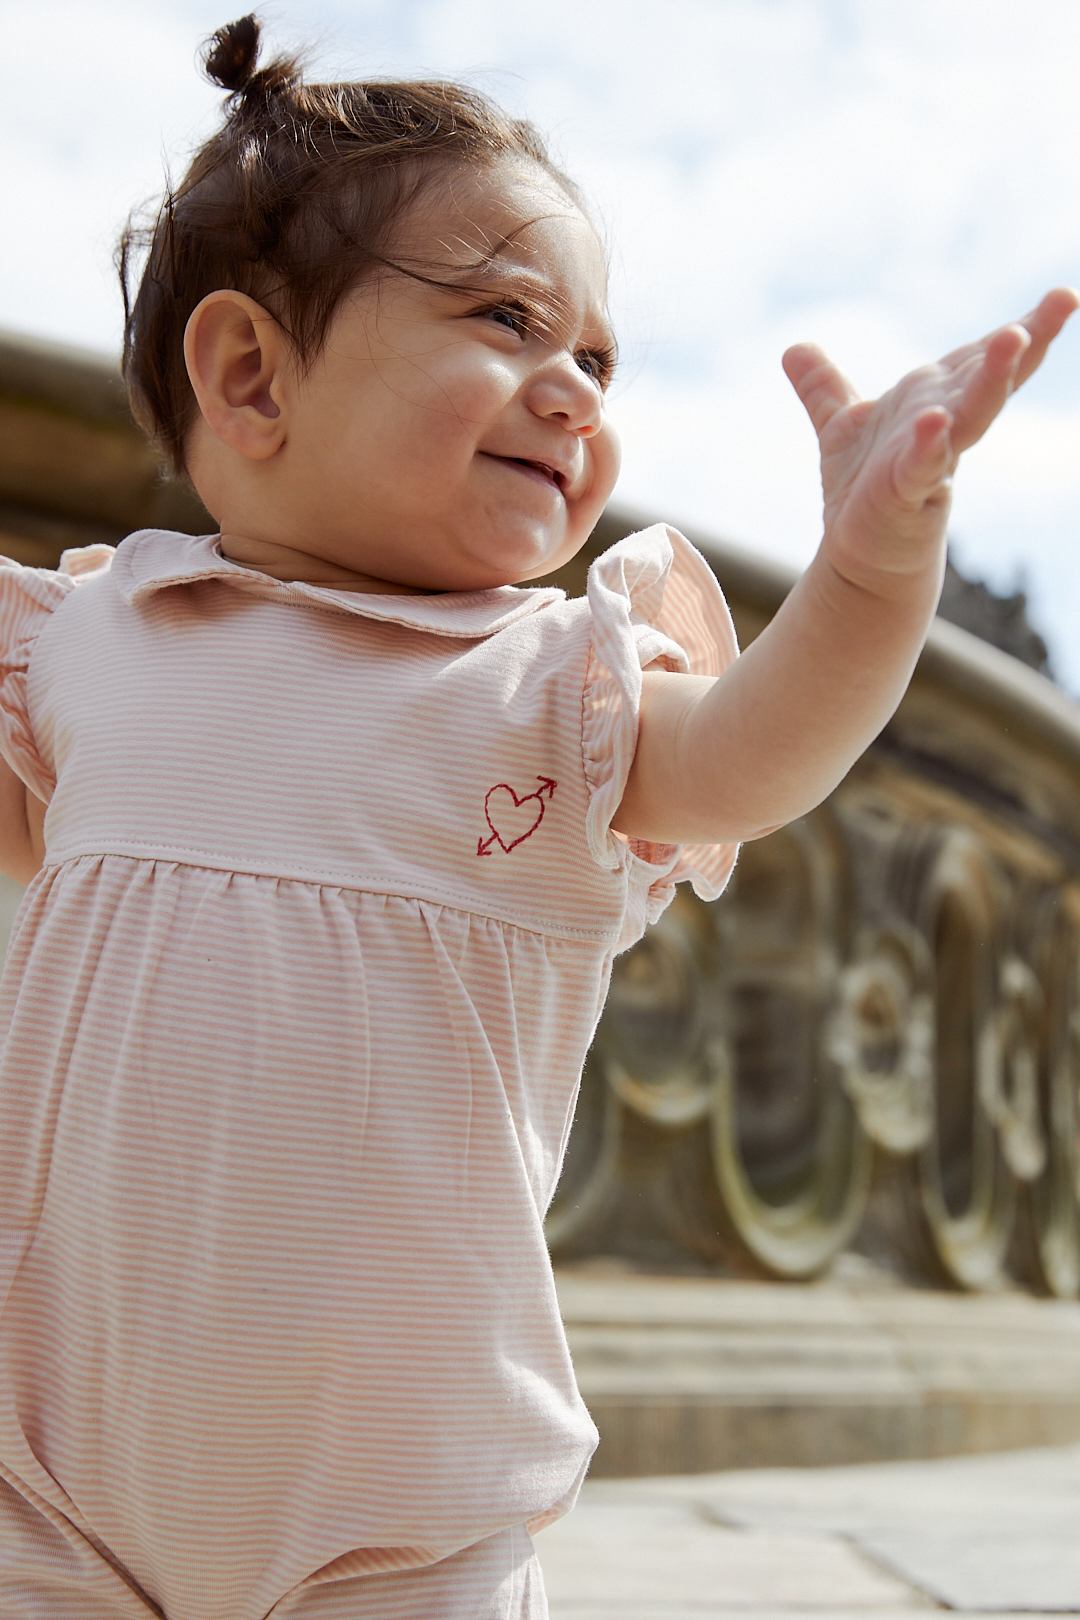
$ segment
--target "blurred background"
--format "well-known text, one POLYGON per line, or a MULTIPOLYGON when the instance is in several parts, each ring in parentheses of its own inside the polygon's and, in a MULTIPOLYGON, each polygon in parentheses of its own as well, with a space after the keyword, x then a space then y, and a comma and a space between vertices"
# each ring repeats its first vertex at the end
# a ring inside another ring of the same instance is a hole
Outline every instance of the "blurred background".
MULTIPOLYGON (((814 434, 779 365, 785 346, 808 337, 825 346, 865 396, 880 393, 908 369, 1027 311, 1052 284, 1080 282, 1080 222, 1075 169, 1080 140, 1080 10, 1069 0, 743 0, 669 0, 663 7, 581 0, 313 0, 261 8, 269 48, 307 46, 313 76, 460 76, 542 127, 560 160, 592 196, 612 249, 612 308, 624 358, 609 407, 625 448, 616 502, 800 567, 819 540, 820 500, 814 434)), ((215 1, 0 0, 8 72, 0 144, 6 251, 0 257, 0 327, 117 355, 121 305, 111 261, 114 239, 131 205, 158 196, 166 162, 176 177, 218 121, 223 97, 195 69, 198 43, 235 13, 215 1)), ((1080 695, 1080 320, 959 472, 953 515, 954 562, 999 593, 1027 589, 1029 616, 1048 644, 1053 675, 1080 695)))

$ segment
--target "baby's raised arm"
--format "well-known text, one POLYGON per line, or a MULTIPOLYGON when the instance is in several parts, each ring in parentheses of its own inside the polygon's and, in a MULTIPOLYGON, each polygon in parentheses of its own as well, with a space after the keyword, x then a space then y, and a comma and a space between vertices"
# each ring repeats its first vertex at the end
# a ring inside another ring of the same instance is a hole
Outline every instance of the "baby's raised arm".
POLYGON ((1012 392, 1032 374, 1080 299, 1074 289, 1060 288, 1048 293, 1030 315, 909 374, 877 401, 863 401, 819 347, 799 344, 784 354, 784 367, 820 438, 825 528, 818 552, 767 628, 723 676, 716 678, 651 671, 644 675, 638 743, 623 799, 611 825, 628 836, 665 842, 719 842, 758 838, 811 810, 830 793, 895 712, 909 682, 937 606, 944 577, 951 480, 961 453, 981 438, 1012 392))

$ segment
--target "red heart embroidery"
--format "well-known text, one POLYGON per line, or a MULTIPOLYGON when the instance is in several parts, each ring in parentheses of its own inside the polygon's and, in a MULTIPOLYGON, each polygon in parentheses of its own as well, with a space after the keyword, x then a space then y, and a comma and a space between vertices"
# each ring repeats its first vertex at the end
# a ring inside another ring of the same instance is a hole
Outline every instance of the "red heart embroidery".
POLYGON ((506 853, 534 832, 544 815, 544 804, 538 793, 519 798, 507 784, 498 784, 487 791, 484 806, 486 821, 503 849, 506 853))

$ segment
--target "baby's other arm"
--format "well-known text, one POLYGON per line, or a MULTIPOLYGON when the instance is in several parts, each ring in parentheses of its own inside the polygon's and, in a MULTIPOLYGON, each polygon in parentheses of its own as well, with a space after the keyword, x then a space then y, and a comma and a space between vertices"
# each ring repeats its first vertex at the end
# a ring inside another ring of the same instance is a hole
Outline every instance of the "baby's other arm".
MULTIPOLYGON (((41 830, 45 806, 40 804, 40 815, 36 816, 37 836, 32 833, 29 808, 32 797, 25 785, 6 762, 0 758, 0 872, 22 884, 27 884, 40 867, 43 853, 41 830)), ((33 803, 36 807, 40 802, 34 799, 33 803)))
POLYGON ((1077 292, 1061 287, 1048 294, 1028 316, 911 373, 878 401, 863 401, 819 347, 799 344, 784 355, 785 369, 819 434, 824 498, 824 534, 818 552, 769 625, 729 670, 717 678, 653 671, 644 673, 637 748, 613 827, 627 836, 661 842, 716 842, 757 839, 811 810, 830 793, 899 707, 935 613, 944 575, 951 478, 962 452, 981 438, 1010 395, 1038 367, 1050 343, 1080 303, 1077 292))

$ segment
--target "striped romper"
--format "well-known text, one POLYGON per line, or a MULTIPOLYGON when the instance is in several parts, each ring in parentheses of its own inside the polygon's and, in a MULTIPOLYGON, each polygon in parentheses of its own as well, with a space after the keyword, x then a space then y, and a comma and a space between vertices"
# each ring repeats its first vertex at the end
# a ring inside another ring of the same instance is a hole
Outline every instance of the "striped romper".
POLYGON ((573 1507, 599 1437, 575 1383, 542 1226, 562 1165, 582 1071, 618 954, 639 939, 686 878, 706 900, 725 887, 737 847, 644 844, 610 830, 634 752, 643 667, 717 674, 738 654, 730 616, 708 563, 679 533, 659 524, 615 544, 592 563, 584 598, 549 587, 383 596, 275 579, 223 557, 219 537, 152 531, 65 553, 56 572, 0 562, 0 753, 47 808, 45 862, 24 891, 0 980, 0 1617, 14 1620, 544 1620, 548 1611, 532 1536, 573 1507))

